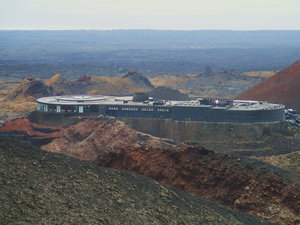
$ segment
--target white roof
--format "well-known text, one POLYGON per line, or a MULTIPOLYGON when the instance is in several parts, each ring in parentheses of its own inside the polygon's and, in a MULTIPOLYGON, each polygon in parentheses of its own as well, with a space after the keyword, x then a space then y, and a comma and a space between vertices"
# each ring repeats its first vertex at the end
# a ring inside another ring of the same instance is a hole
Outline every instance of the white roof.
MULTIPOLYGON (((45 97, 37 99, 38 103, 50 104, 61 105, 103 105, 101 104, 108 105, 122 105, 135 106, 142 105, 146 106, 149 105, 153 106, 153 101, 147 102, 132 102, 133 96, 115 96, 93 95, 64 95, 60 96, 53 96, 45 97)), ((239 111, 240 110, 268 110, 273 109, 284 108, 283 105, 265 102, 260 101, 238 100, 234 100, 232 106, 227 106, 223 107, 207 105, 200 105, 199 101, 165 101, 164 107, 170 107, 174 106, 185 107, 198 107, 220 109, 235 110, 239 111)), ((159 107, 160 105, 156 105, 159 107)))

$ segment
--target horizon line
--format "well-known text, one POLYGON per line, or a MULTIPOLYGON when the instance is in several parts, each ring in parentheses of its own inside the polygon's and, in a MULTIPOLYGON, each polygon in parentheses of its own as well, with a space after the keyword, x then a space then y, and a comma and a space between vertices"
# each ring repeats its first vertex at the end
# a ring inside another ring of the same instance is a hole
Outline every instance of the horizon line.
POLYGON ((300 27, 299 29, 170 29, 150 28, 107 28, 103 29, 99 28, 0 28, 0 31, 119 31, 124 30, 122 31, 131 30, 139 30, 168 31, 300 31, 300 27))

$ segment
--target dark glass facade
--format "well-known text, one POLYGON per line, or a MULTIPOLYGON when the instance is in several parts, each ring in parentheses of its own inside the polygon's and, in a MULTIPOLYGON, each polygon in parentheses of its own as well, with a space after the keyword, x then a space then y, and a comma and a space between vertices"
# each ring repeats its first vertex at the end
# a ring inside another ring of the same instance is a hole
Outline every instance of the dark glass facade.
POLYGON ((120 103, 119 105, 100 104, 86 105, 61 105, 38 103, 37 106, 37 111, 52 113, 93 114, 100 114, 106 116, 116 117, 147 118, 159 118, 183 121, 195 121, 218 122, 239 122, 243 123, 252 122, 267 122, 284 121, 284 108, 281 107, 269 109, 252 110, 240 109, 242 110, 234 109, 229 109, 222 107, 205 107, 197 106, 155 105, 142 105, 124 104, 120 103))

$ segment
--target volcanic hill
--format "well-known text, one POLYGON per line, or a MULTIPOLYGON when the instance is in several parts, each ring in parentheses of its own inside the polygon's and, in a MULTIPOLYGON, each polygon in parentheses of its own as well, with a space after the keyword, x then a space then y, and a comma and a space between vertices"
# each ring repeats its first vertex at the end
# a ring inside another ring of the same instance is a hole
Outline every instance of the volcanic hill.
POLYGON ((119 171, 93 166, 89 163, 58 154, 45 152, 27 144, 22 143, 12 139, 0 136, 0 175, 1 179, 0 204, 0 220, 2 224, 105 224, 110 225, 141 224, 270 224, 254 217, 237 212, 203 199, 191 196, 178 190, 161 185, 149 178, 124 171, 119 171))
POLYGON ((285 105, 290 108, 292 108, 300 112, 300 102, 299 98, 300 94, 300 60, 294 63, 290 66, 279 72, 265 81, 242 93, 235 97, 237 99, 246 99, 255 100, 272 101, 277 102, 285 105))
POLYGON ((29 78, 25 78, 22 82, 13 92, 9 93, 5 100, 8 101, 14 100, 22 98, 24 99, 29 98, 37 98, 51 95, 52 91, 51 87, 46 86, 42 80, 37 78, 33 78, 27 77, 29 78))
POLYGON ((67 79, 63 78, 61 74, 56 74, 46 81, 44 83, 41 79, 33 78, 28 78, 24 79, 22 83, 13 91, 6 97, 6 101, 9 101, 21 98, 28 98, 35 99, 41 97, 53 95, 81 94, 92 94, 115 95, 125 95, 132 94, 138 92, 149 92, 154 88, 148 79, 137 72, 133 70, 129 70, 125 75, 115 77, 97 76, 82 76, 77 79, 72 81, 67 79))
POLYGON ((47 82, 52 84, 49 85, 54 88, 54 90, 62 91, 68 94, 92 94, 115 95, 126 95, 138 92, 146 92, 151 90, 154 88, 148 79, 132 69, 125 74, 121 76, 112 77, 100 76, 80 76, 77 80, 71 81, 60 78, 58 82, 48 82, 51 80, 55 80, 54 78, 50 78, 47 82))

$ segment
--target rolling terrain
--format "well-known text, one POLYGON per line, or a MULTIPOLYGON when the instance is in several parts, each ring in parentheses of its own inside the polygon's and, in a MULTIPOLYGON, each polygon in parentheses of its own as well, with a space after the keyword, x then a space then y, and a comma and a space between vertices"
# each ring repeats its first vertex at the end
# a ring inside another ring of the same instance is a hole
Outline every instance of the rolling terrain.
MULTIPOLYGON (((0 122, 7 121, 0 128, 0 135, 12 136, 29 143, 36 145, 49 152, 61 153, 83 160, 88 160, 98 166, 130 171, 147 176, 159 182, 179 189, 192 195, 211 200, 239 211, 248 213, 270 221, 285 224, 298 224, 300 220, 299 178, 298 174, 300 141, 299 128, 289 126, 285 123, 259 124, 250 125, 244 124, 202 123, 157 120, 131 119, 114 120, 98 116, 94 118, 51 115, 44 117, 37 113, 31 113, 35 108, 35 99, 42 96, 70 94, 91 94, 124 95, 145 92, 158 99, 162 96, 166 99, 188 99, 188 94, 207 96, 231 97, 262 81, 262 83, 249 90, 246 97, 262 100, 277 101, 290 107, 297 109, 298 100, 299 60, 291 66, 271 76, 273 72, 259 72, 241 73, 228 69, 217 69, 205 66, 203 72, 178 76, 171 75, 153 76, 146 72, 148 78, 134 70, 122 70, 117 77, 86 75, 76 77, 56 74, 47 80, 36 78, 26 78, 21 82, 2 81, 0 122), (253 159, 244 158, 243 156, 251 156, 292 172, 285 171, 253 159), (261 96, 271 98, 263 100, 261 96)), ((99 172, 93 172, 98 179, 104 170, 57 154, 43 153, 29 145, 1 136, 0 149, 4 151, 2 159, 5 163, 12 162, 11 168, 3 163, 1 172, 6 181, 0 200, 7 203, 0 211, 0 217, 10 211, 12 216, 5 219, 10 223, 33 223, 46 212, 52 216, 53 221, 45 217, 43 222, 47 224, 62 223, 67 220, 58 215, 64 214, 69 222, 77 218, 84 223, 101 223, 108 224, 127 223, 134 224, 136 217, 144 223, 163 223, 167 221, 185 221, 208 224, 229 223, 240 224, 260 224, 252 217, 236 217, 236 211, 232 217, 229 210, 225 217, 222 210, 201 211, 201 206, 186 208, 184 201, 197 204, 202 201, 183 193, 178 194, 167 203, 163 197, 158 205, 153 206, 157 199, 152 191, 157 189, 146 189, 138 178, 128 178, 134 185, 129 184, 127 180, 127 172, 118 172, 100 180, 89 176, 86 178, 80 170, 92 167, 99 172), (112 189, 110 183, 97 193, 101 181, 115 182, 112 189), (124 211, 127 206, 127 218, 117 217, 118 212, 124 211), (144 196, 141 190, 134 196, 135 188, 141 188, 148 193, 144 196), (143 205, 137 204, 137 199, 144 199, 143 205), (175 208, 168 209, 169 204, 176 204, 175 208), (75 169, 75 175, 66 167, 75 169), (179 218, 172 218, 172 214, 178 214, 179 218), (62 174, 51 174, 61 170, 62 174), (118 185, 123 182, 126 187, 118 185)), ((205 208, 210 207, 212 203, 206 203, 205 208)), ((153 187, 148 182, 145 186, 153 187)))
MULTIPOLYGON (((235 151, 225 150, 219 145, 216 153, 203 147, 189 147, 184 143, 176 142, 169 139, 161 138, 138 132, 122 122, 100 118, 93 120, 83 120, 74 124, 75 120, 69 119, 71 125, 64 124, 65 128, 56 128, 45 126, 38 126, 26 119, 11 121, 0 127, 0 132, 5 132, 17 130, 23 127, 23 132, 29 134, 26 140, 39 145, 46 151, 61 153, 84 160, 88 160, 97 165, 116 169, 127 170, 150 177, 162 183, 176 187, 190 194, 215 201, 235 209, 275 222, 280 222, 284 224, 297 224, 299 220, 297 212, 299 211, 299 185, 300 177, 256 160, 231 155, 235 151)), ((255 128, 252 135, 257 136, 260 131, 255 128)), ((237 133, 242 134, 243 129, 235 127, 237 133)), ((256 149, 252 154, 260 155, 260 151, 256 149)), ((272 149, 264 153, 274 154, 272 149)), ((224 132, 214 127, 215 132, 224 132)), ((275 130, 268 135, 276 135, 275 130)), ((197 143, 201 145, 201 140, 197 143)))
POLYGON ((38 78, 25 78, 21 84, 4 99, 7 101, 14 100, 20 98, 25 98, 30 97, 34 99, 47 96, 55 95, 78 94, 92 94, 115 95, 125 95, 132 94, 138 92, 145 92, 153 90, 154 88, 148 79, 144 77, 135 71, 128 71, 127 73, 121 76, 111 78, 103 76, 95 77, 97 76, 82 76, 74 80, 68 80, 63 78, 61 74, 56 74, 49 79, 44 81, 38 78))
POLYGON ((150 80, 153 85, 157 87, 164 86, 173 88, 181 91, 185 93, 190 93, 197 96, 206 97, 216 97, 231 98, 253 86, 265 80, 265 76, 260 76, 259 72, 256 76, 252 76, 232 70, 219 70, 206 66, 204 72, 196 74, 190 74, 182 76, 176 76, 168 75, 151 77, 150 80))
POLYGON ((0 206, 0 219, 2 224, 106 224, 110 225, 121 224, 210 224, 271 224, 248 215, 237 212, 203 199, 191 196, 178 190, 164 186, 146 177, 123 171, 112 170, 94 166, 87 162, 77 160, 58 154, 46 152, 27 144, 22 143, 10 138, 0 137, 0 173, 1 179, 0 206))

